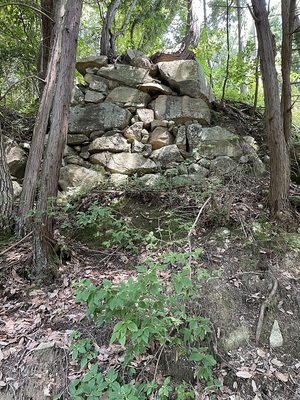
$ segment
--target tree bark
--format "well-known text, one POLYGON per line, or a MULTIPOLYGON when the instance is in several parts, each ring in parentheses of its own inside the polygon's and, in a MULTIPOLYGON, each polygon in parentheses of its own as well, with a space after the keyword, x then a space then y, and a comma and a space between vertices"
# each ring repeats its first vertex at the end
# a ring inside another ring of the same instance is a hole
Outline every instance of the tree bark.
POLYGON ((54 94, 57 74, 57 64, 59 60, 61 45, 62 25, 64 10, 63 5, 65 0, 59 0, 57 4, 54 30, 54 41, 50 60, 48 66, 45 86, 42 95, 34 129, 31 146, 25 172, 19 208, 16 232, 18 236, 23 237, 32 230, 32 218, 29 217, 30 212, 34 209, 34 203, 36 196, 39 172, 44 150, 45 135, 47 131, 54 94))
POLYGON ((191 46, 195 49, 198 47, 200 35, 200 28, 201 20, 200 16, 201 10, 201 0, 188 0, 187 5, 187 21, 186 32, 184 40, 184 46, 183 51, 188 50, 189 46, 191 46))
POLYGON ((290 142, 292 123, 292 113, 291 90, 291 82, 290 77, 292 62, 292 36, 295 18, 295 14, 296 0, 286 0, 284 3, 283 0, 281 5, 282 23, 282 49, 281 53, 282 73, 282 96, 281 101, 283 120, 283 126, 286 143, 289 144, 290 142))
POLYGON ((13 204, 13 190, 11 178, 6 159, 1 128, 0 125, 0 235, 10 235, 12 232, 12 226, 13 204))
POLYGON ((62 48, 56 89, 53 104, 49 136, 41 174, 41 182, 38 195, 37 208, 36 216, 34 221, 33 238, 33 260, 31 272, 33 279, 46 283, 55 277, 55 270, 56 252, 54 234, 54 219, 53 215, 48 213, 47 210, 57 195, 60 170, 67 137, 69 109, 70 105, 76 59, 76 53, 80 19, 82 7, 82 0, 68 0, 66 7, 66 11, 63 28, 62 39, 62 48))
MULTIPOLYGON (((55 16, 55 7, 54 0, 41 0, 41 10, 44 12, 41 15, 41 27, 42 39, 40 47, 39 56, 39 63, 38 67, 39 77, 44 80, 46 77, 47 72, 47 68, 51 55, 51 51, 53 40, 53 36, 55 16)), ((39 86, 40 90, 40 96, 41 98, 44 86, 42 82, 39 86)))
POLYGON ((275 62, 274 39, 270 27, 265 2, 264 0, 252 0, 253 13, 255 21, 258 39, 260 56, 260 64, 263 82, 265 103, 265 111, 267 138, 270 152, 270 176, 269 199, 269 206, 271 215, 276 215, 281 212, 285 212, 289 210, 290 169, 289 150, 289 145, 286 141, 284 132, 278 81, 275 62))

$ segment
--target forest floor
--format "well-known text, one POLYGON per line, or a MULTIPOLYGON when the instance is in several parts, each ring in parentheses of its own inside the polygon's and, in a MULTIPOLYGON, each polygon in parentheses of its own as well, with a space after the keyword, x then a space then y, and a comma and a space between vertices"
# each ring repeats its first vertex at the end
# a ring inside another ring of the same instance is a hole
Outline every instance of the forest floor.
MULTIPOLYGON (((55 394, 61 393, 61 399, 70 399, 68 384, 84 372, 70 356, 71 332, 77 330, 85 337, 91 337, 97 350, 96 360, 105 368, 118 366, 124 349, 118 344, 108 345, 113 326, 108 324, 100 328, 85 314, 86 308, 75 301, 73 284, 86 277, 96 284, 105 279, 116 282, 124 282, 137 274, 135 266, 142 264, 146 258, 169 250, 186 253, 191 247, 204 249, 194 267, 205 269, 211 276, 203 281, 200 301, 195 306, 194 312, 210 318, 211 334, 211 351, 218 362, 213 371, 223 385, 220 389, 207 390, 202 382, 189 382, 195 399, 228 399, 235 400, 266 399, 279 400, 300 398, 300 236, 297 231, 297 222, 280 229, 277 223, 269 222, 265 199, 266 182, 243 176, 242 180, 233 179, 217 189, 208 203, 202 193, 198 198, 195 189, 156 194, 126 193, 119 191, 95 190, 88 198, 82 196, 75 210, 85 210, 97 200, 98 204, 106 206, 121 200, 123 214, 136 224, 141 214, 148 217, 147 226, 155 209, 160 212, 153 219, 162 226, 162 221, 172 211, 172 219, 176 226, 169 229, 170 241, 162 240, 163 245, 149 251, 142 245, 132 251, 114 245, 109 250, 101 249, 86 230, 73 229, 68 231, 59 227, 68 217, 73 223, 74 213, 58 217, 57 234, 68 248, 69 259, 60 265, 58 279, 50 286, 40 286, 28 279, 27 273, 31 252, 31 238, 2 244, 0 248, 0 291, 1 295, 0 316, 0 399, 53 399, 55 394), (271 328, 275 318, 279 323, 284 340, 282 347, 270 349, 269 340, 271 328), (186 241, 181 233, 180 241, 175 239, 175 232, 183 220, 192 222, 193 228, 185 229, 186 241), (263 325, 257 341, 259 323, 263 325), (215 270, 221 271, 220 275, 212 276, 215 270)), ((141 359, 139 368, 144 368, 146 361, 141 359)), ((170 273, 179 266, 170 265, 170 273)), ((157 378, 164 376, 164 371, 159 371, 157 378)), ((177 363, 174 369, 182 369, 181 365, 177 363)), ((299 216, 295 209, 295 220, 299 216)))
MULTIPOLYGON (((56 280, 49 286, 40 285, 30 279, 28 273, 32 248, 31 235, 21 240, 0 241, 0 400, 22 400, 71 399, 69 384, 86 372, 87 366, 80 369, 78 361, 71 358, 70 346, 73 342, 70 336, 73 331, 81 332, 82 338, 91 338, 96 353, 90 361, 99 365, 103 372, 110 367, 120 368, 125 348, 117 343, 109 344, 114 324, 105 324, 100 327, 86 314, 86 305, 75 302, 74 285, 82 279, 88 279, 96 285, 106 279, 117 284, 137 276, 136 266, 144 264, 147 258, 159 257, 169 252, 185 254, 196 249, 203 249, 199 257, 190 264, 194 272, 199 269, 208 273, 201 283, 198 300, 191 308, 192 315, 209 318, 210 334, 205 344, 218 363, 213 368, 213 374, 223 385, 219 388, 206 388, 204 382, 193 377, 193 366, 165 354, 168 367, 154 361, 150 352, 134 362, 138 371, 154 371, 155 380, 159 385, 167 375, 178 382, 186 381, 191 394, 177 399, 220 400, 300 400, 300 247, 299 212, 294 208, 292 217, 278 222, 270 220, 267 205, 268 177, 262 179, 242 171, 236 171, 231 176, 209 181, 202 187, 187 187, 154 192, 127 188, 100 188, 76 198, 60 200, 56 217, 56 237, 67 252, 62 256, 56 280), (111 211, 126 227, 127 236, 112 237, 110 231, 119 229, 117 225, 106 226, 100 218, 93 226, 91 208, 95 205, 111 211), (278 322, 283 338, 282 346, 274 348, 270 347, 270 335, 274 321, 278 322), (126 241, 132 233, 135 237, 130 247, 126 241), (78 224, 87 215, 86 226, 78 224), (101 243, 110 241, 107 249, 101 243), (152 242, 148 232, 153 232, 152 242)), ((165 272, 166 281, 183 266, 172 261, 165 272)), ((236 124, 248 125, 247 116, 243 122, 239 110, 234 117, 236 124)), ((257 128, 253 125, 245 130, 245 134, 257 135, 257 128)), ((300 196, 300 187, 292 184, 291 195, 300 196)), ((264 144, 255 137, 261 148, 264 144)))

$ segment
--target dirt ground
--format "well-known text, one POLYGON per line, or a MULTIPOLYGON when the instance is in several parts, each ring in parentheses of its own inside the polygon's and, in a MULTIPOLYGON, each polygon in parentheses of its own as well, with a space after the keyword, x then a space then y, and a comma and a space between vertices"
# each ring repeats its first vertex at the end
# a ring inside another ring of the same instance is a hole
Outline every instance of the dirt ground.
MULTIPOLYGON (((265 182, 248 181, 246 190, 244 184, 234 182, 234 188, 227 183, 216 199, 219 209, 225 210, 216 217, 214 205, 209 203, 203 208, 190 240, 193 248, 202 248, 203 252, 194 267, 205 269, 211 276, 203 282, 199 303, 195 305, 194 314, 209 317, 212 334, 210 340, 211 350, 218 362, 213 373, 223 384, 222 388, 209 391, 195 383, 195 399, 269 400, 300 400, 300 235, 297 231, 298 215, 294 209, 294 225, 289 229, 279 230, 277 224, 268 221, 267 211, 263 195, 265 182), (274 321, 278 322, 283 339, 282 347, 271 348, 269 340, 274 321), (221 275, 212 275, 216 269, 221 275)), ((86 337, 92 337, 97 347, 102 365, 116 364, 122 348, 108 345, 112 326, 97 327, 85 314, 85 307, 75 302, 73 284, 86 277, 96 284, 105 278, 121 282, 136 274, 135 266, 152 254, 141 246, 138 253, 116 248, 105 250, 79 242, 78 237, 64 237, 71 255, 70 260, 60 265, 58 280, 48 287, 38 286, 27 278, 27 271, 31 250, 31 237, 3 244, 0 248, 0 365, 0 400, 30 400, 51 399, 60 392, 62 399, 70 399, 67 386, 82 373, 76 362, 71 359, 69 349, 71 332, 76 329, 86 337)), ((175 206, 181 216, 185 214, 194 222, 204 201, 186 203, 187 197, 185 193, 180 193, 175 206)), ((153 199, 136 199, 145 213, 153 199)), ((169 374, 181 368, 176 361, 169 359, 169 374)), ((187 244, 172 242, 178 251, 188 251, 187 244)), ((162 216, 166 209, 160 208, 162 216)))

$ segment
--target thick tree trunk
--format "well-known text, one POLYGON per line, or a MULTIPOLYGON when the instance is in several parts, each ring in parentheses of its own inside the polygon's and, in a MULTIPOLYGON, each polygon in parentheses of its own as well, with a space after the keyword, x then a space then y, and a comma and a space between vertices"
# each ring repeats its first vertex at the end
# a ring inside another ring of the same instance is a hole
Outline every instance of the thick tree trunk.
POLYGON ((54 42, 51 57, 48 66, 46 80, 46 84, 43 91, 34 129, 29 156, 26 167, 19 207, 18 219, 16 232, 18 236, 23 237, 32 230, 32 220, 29 216, 34 207, 41 162, 43 156, 45 137, 47 130, 55 89, 57 73, 57 64, 59 60, 61 46, 62 24, 64 12, 64 0, 59 0, 57 4, 55 22, 54 42))
POLYGON ((53 228, 54 221, 54 217, 46 212, 51 202, 57 195, 60 170, 67 137, 69 109, 70 105, 76 58, 76 53, 80 19, 82 7, 82 0, 68 0, 66 8, 62 37, 62 47, 58 77, 53 104, 50 129, 46 152, 44 159, 41 176, 41 182, 38 195, 37 210, 33 232, 33 262, 31 271, 33 279, 45 282, 47 282, 53 278, 53 268, 55 268, 55 244, 53 228))
POLYGON ((275 62, 274 39, 270 29, 266 7, 264 0, 252 0, 253 11, 257 32, 260 55, 260 64, 263 81, 265 104, 266 129, 267 133, 268 144, 270 152, 270 174, 269 205, 271 214, 275 215, 279 212, 284 212, 289 210, 290 167, 289 152, 289 146, 285 139, 277 75, 275 62))
POLYGON ((6 159, 1 129, 0 125, 0 235, 10 235, 12 232, 12 225, 13 203, 13 190, 11 178, 6 159))

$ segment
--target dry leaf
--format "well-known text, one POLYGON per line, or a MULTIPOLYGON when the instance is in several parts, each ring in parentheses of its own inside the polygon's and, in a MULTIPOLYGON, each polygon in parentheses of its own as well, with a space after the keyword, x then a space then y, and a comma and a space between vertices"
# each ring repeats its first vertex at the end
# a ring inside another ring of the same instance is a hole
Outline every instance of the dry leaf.
POLYGON ((289 375, 287 374, 282 373, 278 371, 275 371, 275 375, 280 381, 284 382, 288 382, 289 378, 289 375))
POLYGON ((278 367, 282 367, 283 365, 283 363, 279 360, 277 358, 273 358, 271 361, 271 363, 278 367))
POLYGON ((0 380, 0 387, 5 387, 6 386, 6 382, 2 380, 0 380))
POLYGON ((262 349, 257 349, 257 352, 258 356, 262 357, 262 358, 266 356, 266 352, 262 349))
POLYGON ((237 372, 236 375, 237 376, 244 379, 248 379, 252 377, 252 373, 251 373, 248 371, 245 370, 241 370, 237 372))

